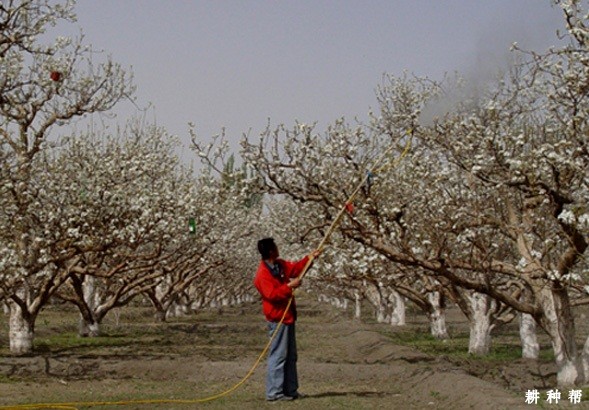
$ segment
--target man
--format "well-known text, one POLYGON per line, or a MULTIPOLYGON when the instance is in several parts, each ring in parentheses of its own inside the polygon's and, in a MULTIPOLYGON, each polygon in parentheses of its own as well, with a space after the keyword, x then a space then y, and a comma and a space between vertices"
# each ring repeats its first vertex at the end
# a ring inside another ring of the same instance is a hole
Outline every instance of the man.
POLYGON ((273 238, 266 238, 258 241, 258 249, 261 255, 261 261, 254 280, 254 284, 262 298, 263 312, 268 322, 268 328, 270 336, 272 336, 284 314, 284 320, 272 342, 268 359, 266 385, 266 397, 267 401, 288 400, 293 400, 299 397, 298 388, 298 380, 296 364, 297 358, 295 329, 296 313, 296 306, 293 300, 285 315, 285 311, 289 301, 293 295, 293 290, 300 286, 302 278, 299 277, 309 259, 317 257, 320 251, 316 251, 297 262, 291 262, 279 258, 279 252, 273 238))

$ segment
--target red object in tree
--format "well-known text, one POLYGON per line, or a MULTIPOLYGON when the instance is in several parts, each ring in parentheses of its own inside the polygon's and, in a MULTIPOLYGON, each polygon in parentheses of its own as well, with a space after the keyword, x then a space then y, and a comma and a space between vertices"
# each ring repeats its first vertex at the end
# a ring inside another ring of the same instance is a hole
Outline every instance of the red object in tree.
POLYGON ((353 214, 354 210, 354 205, 350 202, 349 202, 345 204, 345 208, 347 212, 351 215, 353 214))
POLYGON ((57 71, 53 71, 50 73, 50 77, 53 81, 57 82, 61 80, 61 73, 57 71))

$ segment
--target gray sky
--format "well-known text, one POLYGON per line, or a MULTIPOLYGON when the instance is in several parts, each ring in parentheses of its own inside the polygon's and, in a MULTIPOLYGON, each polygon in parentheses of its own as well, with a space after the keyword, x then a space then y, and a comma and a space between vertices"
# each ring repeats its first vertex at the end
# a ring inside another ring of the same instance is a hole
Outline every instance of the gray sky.
MULTIPOLYGON (((319 131, 341 116, 365 118, 369 108, 375 106, 374 90, 385 73, 401 74, 405 70, 439 80, 445 72, 457 71, 475 76, 501 61, 514 40, 524 47, 543 50, 556 42, 555 31, 563 25, 560 10, 551 7, 549 0, 368 0, 359 1, 294 0, 289 1, 77 0, 78 24, 86 34, 86 42, 109 53, 125 66, 132 66, 136 78, 138 105, 154 104, 147 119, 156 119, 158 124, 187 140, 188 122, 194 122, 200 135, 207 138, 225 127, 232 140, 237 141, 243 132, 260 133, 270 117, 271 124, 317 121, 319 131)), ((132 113, 132 105, 127 103, 117 109, 121 122, 132 113)))

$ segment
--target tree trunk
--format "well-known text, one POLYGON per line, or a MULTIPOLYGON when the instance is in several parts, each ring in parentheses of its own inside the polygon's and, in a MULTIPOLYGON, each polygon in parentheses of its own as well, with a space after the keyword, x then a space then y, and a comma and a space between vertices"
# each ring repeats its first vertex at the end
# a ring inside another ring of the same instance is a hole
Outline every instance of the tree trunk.
POLYGON ((381 299, 378 304, 376 312, 376 319, 378 323, 383 323, 388 322, 389 316, 388 318, 387 310, 388 310, 384 300, 381 299))
POLYGON ((88 275, 83 278, 82 287, 82 294, 88 310, 81 314, 79 322, 79 336, 84 337, 96 337, 100 336, 100 321, 96 319, 96 310, 100 303, 100 294, 96 284, 96 278, 88 275))
POLYGON ((80 337, 96 337, 100 336, 100 325, 98 321, 93 318, 86 320, 83 315, 80 315, 79 326, 78 333, 80 337))
POLYGON ((403 298, 398 292, 391 288, 391 294, 389 297, 390 301, 392 302, 393 308, 391 315, 390 322, 392 326, 402 326, 406 325, 405 302, 403 298))
POLYGON ((563 388, 581 385, 585 379, 582 361, 577 348, 575 340, 575 330, 574 319, 571 311, 569 298, 566 289, 561 288, 545 288, 540 293, 540 302, 543 308, 542 324, 550 336, 557 367, 557 386, 563 388))
POLYGON ((19 355, 28 354, 33 351, 34 329, 35 316, 31 315, 27 312, 22 310, 20 306, 14 302, 10 302, 9 336, 10 344, 10 351, 15 354, 19 355))
MULTIPOLYGON (((185 316, 188 312, 188 310, 186 306, 185 305, 178 302, 174 302, 168 307, 167 311, 168 313, 168 317, 181 317, 185 316)), ((227 306, 227 299, 222 300, 222 306, 227 306)))
POLYGON ((448 339, 449 337, 447 331, 445 317, 445 313, 443 305, 443 301, 440 292, 436 291, 432 292, 429 292, 427 296, 430 304, 430 310, 429 314, 430 326, 431 333, 435 338, 440 339, 448 339))
POLYGON ((522 347, 522 358, 527 359, 538 359, 539 355, 539 344, 537 340, 536 327, 536 323, 533 317, 529 314, 521 313, 520 316, 520 335, 522 347))
POLYGON ((361 292, 356 291, 354 297, 355 295, 355 310, 354 317, 357 319, 361 319, 361 303, 362 299, 360 293, 361 292))
POLYGON ((166 322, 167 317, 166 312, 165 310, 161 309, 157 309, 154 315, 154 319, 158 322, 162 323, 166 322))
POLYGON ((158 322, 162 323, 166 321, 167 315, 167 307, 170 305, 164 305, 158 297, 158 290, 159 284, 155 290, 151 288, 144 291, 144 293, 151 304, 155 310, 154 319, 158 322))
POLYGON ((191 310, 195 312, 199 311, 204 305, 204 304, 202 299, 196 299, 198 300, 194 300, 191 305, 191 310))
POLYGON ((366 288, 365 295, 369 302, 374 306, 375 310, 375 317, 377 322, 380 323, 388 322, 387 307, 379 287, 374 284, 370 283, 366 288))
POLYGON ((489 353, 491 345, 491 331, 493 327, 491 323, 491 315, 495 301, 487 295, 482 294, 474 291, 469 297, 471 307, 472 315, 469 325, 470 327, 469 348, 468 352, 474 355, 483 356, 489 353))
POLYGON ((582 359, 584 374, 585 380, 584 382, 586 385, 588 381, 589 383, 589 337, 588 337, 585 342, 582 355, 582 359))

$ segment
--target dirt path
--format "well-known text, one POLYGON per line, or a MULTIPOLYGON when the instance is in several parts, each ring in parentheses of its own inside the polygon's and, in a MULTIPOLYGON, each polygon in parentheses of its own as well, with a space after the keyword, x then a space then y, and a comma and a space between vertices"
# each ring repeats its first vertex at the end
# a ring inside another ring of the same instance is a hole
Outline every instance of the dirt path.
MULTIPOLYGON (((30 357, 15 358, 5 354, 0 356, 0 404, 145 399, 195 399, 219 392, 239 381, 253 363, 266 339, 263 322, 260 317, 259 308, 255 305, 218 314, 204 314, 166 324, 138 323, 137 319, 109 329, 110 337, 101 344, 65 349, 49 346, 42 352, 30 357)), ((263 399, 265 363, 245 385, 230 396, 199 407, 215 409, 291 408, 298 409, 508 409, 525 408, 523 392, 520 396, 499 386, 472 376, 445 360, 405 347, 395 345, 368 325, 344 317, 335 310, 303 297, 299 302, 300 318, 297 328, 299 347, 299 374, 301 389, 308 397, 291 403, 268 403, 263 399)), ((94 408, 151 409, 186 409, 200 406, 175 404, 132 404, 122 407, 107 405, 94 408)), ((47 329, 38 332, 50 334, 55 327, 49 319, 47 329)))

